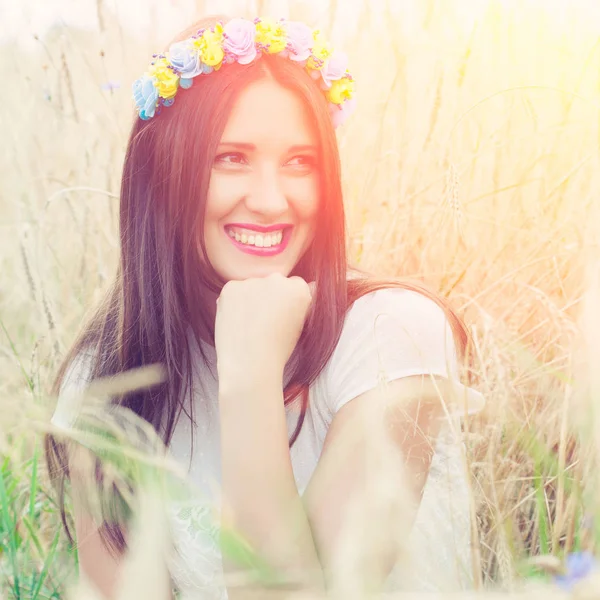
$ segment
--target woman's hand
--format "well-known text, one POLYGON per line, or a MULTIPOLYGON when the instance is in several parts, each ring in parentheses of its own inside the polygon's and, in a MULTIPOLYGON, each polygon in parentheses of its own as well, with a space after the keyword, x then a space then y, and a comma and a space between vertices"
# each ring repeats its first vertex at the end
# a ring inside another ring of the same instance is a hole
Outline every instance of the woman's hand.
POLYGON ((299 277, 286 277, 280 274, 273 274, 263 278, 251 278, 241 281, 232 280, 225 284, 217 301, 215 329, 215 341, 219 381, 234 379, 260 383, 265 376, 282 378, 284 369, 299 339, 312 299, 312 286, 299 277))

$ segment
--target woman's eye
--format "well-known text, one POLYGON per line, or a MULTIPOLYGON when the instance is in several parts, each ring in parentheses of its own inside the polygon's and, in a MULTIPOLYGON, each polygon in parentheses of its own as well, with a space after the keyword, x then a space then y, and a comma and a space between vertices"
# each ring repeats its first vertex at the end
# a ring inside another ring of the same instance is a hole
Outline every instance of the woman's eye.
POLYGON ((311 167, 315 165, 315 161, 314 157, 310 156, 296 156, 287 163, 293 166, 307 167, 311 167))
POLYGON ((224 153, 216 157, 215 162, 231 165, 232 164, 244 164, 245 158, 243 154, 239 153, 224 153))

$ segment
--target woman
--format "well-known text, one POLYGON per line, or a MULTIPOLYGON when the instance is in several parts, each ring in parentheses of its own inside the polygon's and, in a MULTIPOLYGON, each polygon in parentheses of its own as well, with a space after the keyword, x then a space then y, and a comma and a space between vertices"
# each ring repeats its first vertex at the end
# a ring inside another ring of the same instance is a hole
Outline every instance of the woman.
MULTIPOLYGON (((284 573, 308 573, 308 585, 321 590, 332 584, 346 517, 364 494, 375 466, 364 464, 372 430, 363 427, 342 463, 337 459, 348 435, 376 406, 383 407, 382 388, 386 390, 386 412, 379 413, 390 440, 392 465, 407 467, 410 478, 391 480, 399 488, 408 486, 416 499, 411 539, 412 575, 400 571, 399 586, 462 586, 468 565, 469 527, 467 489, 459 445, 447 442, 449 428, 441 424, 452 389, 465 391, 459 413, 480 408, 481 396, 459 385, 457 355, 464 356, 468 332, 448 304, 418 284, 376 280, 348 267, 338 150, 334 130, 353 108, 353 82, 341 53, 335 53, 321 36, 300 23, 206 19, 183 32, 165 55, 156 56, 147 74, 133 85, 137 111, 125 159, 120 205, 121 259, 114 286, 66 357, 54 386, 60 398, 53 423, 67 427, 74 421, 78 408, 69 404, 72 393, 96 378, 159 362, 167 374, 162 384, 113 399, 151 423, 176 458, 188 466, 190 480, 222 509, 222 519, 233 525, 266 561, 284 573)), ((173 510, 171 525, 176 552, 170 568, 176 586, 194 598, 235 597, 235 590, 224 581, 218 532, 190 526, 206 513, 194 503, 173 510)), ((125 524, 102 523, 99 528, 77 503, 75 520, 81 567, 109 598, 113 596, 126 540, 125 524)), ((362 565, 376 582, 385 581, 396 559, 392 526, 362 565)), ((57 479, 69 469, 65 446, 49 435, 46 446, 50 471, 57 479)))

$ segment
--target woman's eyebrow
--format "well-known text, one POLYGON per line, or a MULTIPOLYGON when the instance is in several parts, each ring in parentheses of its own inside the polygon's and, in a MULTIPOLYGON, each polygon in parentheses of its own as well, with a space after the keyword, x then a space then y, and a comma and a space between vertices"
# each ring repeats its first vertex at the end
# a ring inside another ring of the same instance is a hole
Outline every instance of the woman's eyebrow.
MULTIPOLYGON (((256 151, 256 145, 251 143, 243 142, 233 142, 223 141, 218 145, 222 146, 226 146, 248 151, 251 152, 256 151)), ((289 153, 296 152, 302 152, 304 151, 317 152, 317 146, 310 144, 292 145, 288 150, 289 153)))
POLYGON ((252 151, 256 150, 256 146, 254 144, 241 142, 231 142, 223 141, 218 145, 223 146, 228 146, 250 151, 252 151))
POLYGON ((290 153, 295 152, 302 152, 306 151, 313 152, 317 153, 317 147, 314 145, 309 144, 305 144, 303 145, 295 145, 290 147, 289 150, 290 153))

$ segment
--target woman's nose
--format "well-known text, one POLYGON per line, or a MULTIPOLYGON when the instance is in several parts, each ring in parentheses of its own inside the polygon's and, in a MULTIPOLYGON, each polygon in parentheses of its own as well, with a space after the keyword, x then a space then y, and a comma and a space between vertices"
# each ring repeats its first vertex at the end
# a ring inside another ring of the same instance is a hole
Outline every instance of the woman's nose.
POLYGON ((255 174, 251 191, 246 198, 246 204, 248 209, 254 213, 261 214, 269 218, 274 218, 287 212, 288 208, 288 203, 286 195, 281 185, 280 177, 276 170, 271 168, 267 169, 266 168, 255 174))

